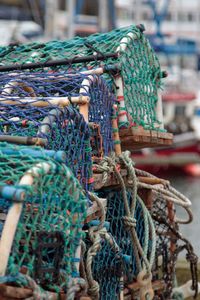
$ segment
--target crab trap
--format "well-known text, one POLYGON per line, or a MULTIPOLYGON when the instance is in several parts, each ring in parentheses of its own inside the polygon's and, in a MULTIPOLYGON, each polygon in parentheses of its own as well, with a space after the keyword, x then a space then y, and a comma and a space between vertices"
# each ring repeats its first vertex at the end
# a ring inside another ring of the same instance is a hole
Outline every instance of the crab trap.
POLYGON ((95 34, 85 38, 77 38, 67 41, 56 41, 4 47, 0 47, 0 142, 0 153, 0 292, 6 300, 14 298, 17 290, 19 299, 106 300, 166 300, 174 298, 175 267, 178 255, 185 248, 192 272, 192 291, 197 294, 196 257, 190 244, 180 233, 179 224, 191 222, 190 201, 171 187, 168 182, 135 168, 129 153, 121 151, 172 144, 172 135, 164 131, 163 124, 161 93, 161 80, 166 74, 162 72, 157 58, 144 34, 144 27, 140 25, 115 30, 108 33, 95 34), (176 205, 183 207, 190 218, 182 221, 176 217, 176 205))
MULTIPOLYGON (((146 172, 134 168, 134 164, 126 152, 117 157, 113 158, 104 158, 102 162, 97 166, 94 174, 95 182, 94 188, 97 190, 99 195, 107 199, 107 205, 105 213, 105 225, 103 226, 107 228, 107 239, 112 246, 110 251, 107 244, 103 250, 103 244, 96 240, 92 243, 94 248, 92 253, 93 263, 93 280, 92 293, 97 290, 97 283, 99 284, 98 289, 100 299, 119 299, 121 293, 125 299, 154 299, 176 299, 174 295, 174 286, 176 278, 175 271, 176 263, 180 252, 186 249, 186 257, 191 269, 193 295, 197 292, 198 288, 197 277, 197 258, 191 245, 180 233, 179 224, 189 224, 192 220, 192 214, 190 208, 191 203, 187 198, 172 187, 169 182, 156 177, 146 172), (187 217, 180 220, 176 214, 176 206, 182 207, 185 210, 187 217), (95 251, 99 251, 94 255, 95 251)), ((105 234, 105 230, 99 229, 99 236, 102 238, 105 234)))
POLYGON ((65 154, 62 150, 57 152, 48 150, 43 150, 37 147, 33 148, 14 146, 5 143, 1 143, 0 148, 0 155, 1 159, 0 168, 1 185, 0 192, 0 255, 1 259, 0 270, 0 283, 18 287, 28 287, 31 291, 31 279, 40 286, 38 293, 39 299, 48 299, 48 291, 54 293, 66 293, 70 282, 70 278, 78 276, 79 270, 79 247, 81 238, 83 237, 82 226, 83 221, 86 216, 87 203, 88 201, 78 181, 74 176, 70 169, 65 166, 65 154), (43 290, 47 291, 46 298, 42 298, 43 290))
POLYGON ((0 83, 1 94, 0 101, 0 140, 9 142, 43 146, 47 149, 62 150, 66 152, 66 164, 71 167, 74 172, 75 176, 79 177, 86 188, 92 183, 92 178, 91 163, 92 159, 100 159, 103 155, 107 155, 113 150, 112 129, 112 113, 115 97, 110 91, 104 79, 95 75, 91 76, 81 75, 71 76, 65 73, 55 73, 51 74, 37 73, 19 73, 16 78, 16 74, 6 74, 0 77, 0 83))
POLYGON ((161 78, 167 75, 161 71, 159 62, 154 52, 144 34, 144 27, 140 25, 114 30, 108 33, 92 35, 86 38, 76 38, 66 41, 55 41, 44 44, 36 43, 25 45, 13 46, 0 49, 1 72, 20 70, 41 71, 51 72, 60 71, 65 71, 69 73, 77 73, 78 71, 87 74, 103 74, 109 84, 116 95, 118 101, 119 119, 119 125, 121 133, 122 148, 132 150, 143 147, 151 147, 161 145, 168 145, 172 143, 172 135, 166 133, 163 127, 162 104, 160 91, 161 85, 161 78))

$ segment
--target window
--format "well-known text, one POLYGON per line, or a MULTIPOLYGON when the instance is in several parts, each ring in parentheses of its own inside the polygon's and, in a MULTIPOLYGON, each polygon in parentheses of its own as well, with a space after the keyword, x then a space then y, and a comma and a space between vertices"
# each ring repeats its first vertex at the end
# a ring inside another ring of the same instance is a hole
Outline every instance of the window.
POLYGON ((195 21, 194 20, 194 14, 191 12, 190 11, 187 15, 187 18, 189 22, 195 21))
POLYGON ((166 16, 166 20, 169 21, 173 20, 172 19, 172 15, 171 12, 168 12, 166 16))

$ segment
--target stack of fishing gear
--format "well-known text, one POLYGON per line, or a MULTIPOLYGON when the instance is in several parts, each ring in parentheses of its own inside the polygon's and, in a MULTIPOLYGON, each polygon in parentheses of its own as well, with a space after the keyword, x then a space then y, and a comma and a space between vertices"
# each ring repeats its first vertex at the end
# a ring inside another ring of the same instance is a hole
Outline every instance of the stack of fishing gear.
MULTIPOLYGON (((173 137, 163 129, 162 103, 160 95, 161 80, 166 74, 160 70, 159 62, 144 34, 144 26, 138 25, 112 31, 108 33, 96 34, 86 38, 74 38, 73 40, 0 47, 0 226, 0 299, 79 299, 86 300, 171 299, 178 296, 175 292, 175 268, 178 255, 183 249, 187 249, 187 258, 191 265, 192 275, 191 293, 197 296, 198 286, 196 265, 197 258, 190 243, 181 236, 178 223, 188 223, 192 221, 191 204, 188 199, 171 187, 170 183, 136 168, 129 152, 139 148, 170 144, 173 137), (188 215, 187 220, 180 220, 176 214, 176 206, 183 207, 188 215)), ((185 296, 179 292, 178 298, 185 296)))

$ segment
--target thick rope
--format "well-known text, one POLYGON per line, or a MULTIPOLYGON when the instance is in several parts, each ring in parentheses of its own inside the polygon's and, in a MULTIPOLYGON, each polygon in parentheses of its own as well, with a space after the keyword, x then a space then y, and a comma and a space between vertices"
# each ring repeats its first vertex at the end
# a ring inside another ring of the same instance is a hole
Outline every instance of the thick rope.
MULTIPOLYGON (((147 275, 151 273, 149 263, 147 259, 146 255, 141 246, 135 230, 136 219, 135 221, 134 217, 135 209, 137 198, 137 179, 134 170, 132 161, 129 156, 129 152, 124 152, 120 157, 120 159, 125 165, 129 171, 129 175, 132 180, 133 184, 131 186, 132 200, 130 206, 127 198, 126 186, 122 177, 117 167, 116 158, 105 157, 104 160, 109 164, 110 168, 114 173, 120 184, 125 208, 126 216, 123 216, 123 219, 125 227, 130 233, 131 238, 136 260, 137 267, 141 272, 142 268, 141 265, 141 261, 139 255, 141 256, 145 265, 147 271, 147 275)), ((147 233, 149 232, 148 224, 149 222, 145 218, 145 222, 147 233)), ((146 238, 146 249, 146 253, 148 250, 148 243, 146 238)), ((155 254, 155 246, 154 248, 154 255, 151 257, 153 258, 155 254)), ((146 215, 143 209, 144 217, 146 215)), ((144 205, 142 209, 146 208, 144 205)), ((153 225, 153 222, 150 224, 153 225)), ((155 233, 154 236, 155 239, 155 233)), ((155 245, 155 243, 152 244, 155 245)))
MULTIPOLYGON (((144 214, 143 212, 144 223, 146 226, 145 230, 147 231, 145 232, 149 232, 149 222, 150 224, 151 231, 152 237, 152 252, 150 258, 150 264, 149 268, 150 270, 152 266, 155 258, 156 238, 155 230, 153 222, 149 212, 144 204, 142 200, 139 196, 137 196, 137 191, 138 183, 134 167, 133 166, 133 162, 131 158, 130 157, 130 151, 126 151, 122 153, 120 157, 119 157, 127 168, 129 173, 129 177, 133 183, 133 191, 132 195, 137 199, 137 197, 139 201, 142 207, 144 214), (147 227, 148 224, 148 229, 147 227)), ((144 245, 144 249, 143 250, 140 244, 138 239, 137 243, 137 246, 142 257, 144 260, 145 254, 148 250, 148 236, 146 235, 145 243, 144 245)), ((135 211, 136 200, 134 204, 133 202, 132 209, 134 208, 135 211)), ((148 273, 148 268, 147 271, 148 273)))
POLYGON ((101 243, 102 239, 107 240, 114 251, 119 254, 120 250, 118 246, 113 237, 109 234, 105 228, 102 229, 97 231, 93 228, 91 227, 89 230, 89 236, 93 244, 92 245, 89 249, 87 253, 86 264, 86 272, 88 284, 88 293, 92 298, 93 299, 99 299, 100 295, 99 296, 100 288, 98 282, 94 280, 92 270, 92 265, 94 257, 96 256, 98 252, 101 248, 101 243))
POLYGON ((86 289, 86 283, 84 279, 82 278, 72 278, 68 286, 68 288, 66 296, 66 300, 74 300, 77 293, 78 292, 82 291, 81 290, 85 291, 86 289))

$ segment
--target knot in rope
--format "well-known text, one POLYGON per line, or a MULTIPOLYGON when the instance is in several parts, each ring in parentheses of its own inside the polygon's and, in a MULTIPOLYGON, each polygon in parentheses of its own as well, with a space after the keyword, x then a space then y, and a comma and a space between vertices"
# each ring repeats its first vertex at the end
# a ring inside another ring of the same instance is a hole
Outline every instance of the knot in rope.
POLYGON ((135 228, 136 224, 136 219, 132 217, 124 216, 123 215, 122 219, 127 230, 129 231, 132 229, 130 228, 135 228))
POLYGON ((99 163, 101 164, 95 165, 94 164, 94 169, 99 172, 103 173, 102 183, 104 184, 108 181, 108 177, 109 175, 113 170, 112 165, 111 167, 109 161, 105 158, 103 158, 101 162, 99 163))
POLYGON ((186 254, 186 256, 187 261, 188 261, 193 264, 197 264, 198 260, 198 258, 196 254, 194 253, 190 253, 192 252, 186 254))
POLYGON ((97 298, 98 300, 99 296, 99 289, 100 291, 99 286, 99 284, 94 280, 93 279, 92 286, 91 285, 88 289, 88 294, 92 296, 92 298, 97 298))
POLYGON ((28 286, 29 287, 33 290, 33 294, 32 297, 27 298, 27 300, 50 300, 52 299, 52 295, 51 294, 47 292, 42 290, 32 278, 27 275, 24 275, 25 279, 27 280, 28 286))
POLYGON ((70 281, 67 292, 67 297, 65 297, 69 300, 74 300, 75 297, 77 292, 80 292, 81 290, 85 291, 86 289, 86 281, 82 278, 74 278, 70 281))

